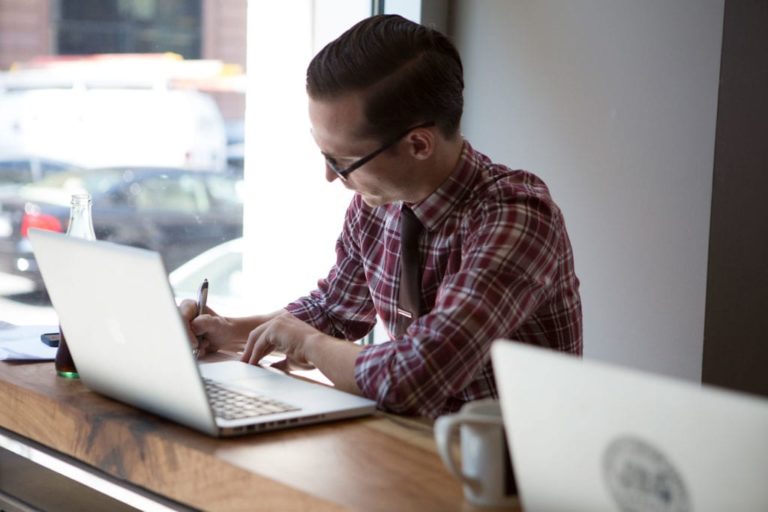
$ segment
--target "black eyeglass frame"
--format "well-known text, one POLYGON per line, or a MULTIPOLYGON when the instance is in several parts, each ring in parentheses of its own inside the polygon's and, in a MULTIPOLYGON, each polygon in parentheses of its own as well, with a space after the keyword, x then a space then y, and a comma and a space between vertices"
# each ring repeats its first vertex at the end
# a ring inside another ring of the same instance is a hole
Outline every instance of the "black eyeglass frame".
POLYGON ((323 153, 327 164, 330 168, 342 181, 346 181, 349 174, 361 167, 395 144, 415 129, 431 127, 437 124, 433 121, 428 121, 411 127, 391 139, 379 148, 355 161, 345 168, 339 168, 334 159, 327 154, 323 153))

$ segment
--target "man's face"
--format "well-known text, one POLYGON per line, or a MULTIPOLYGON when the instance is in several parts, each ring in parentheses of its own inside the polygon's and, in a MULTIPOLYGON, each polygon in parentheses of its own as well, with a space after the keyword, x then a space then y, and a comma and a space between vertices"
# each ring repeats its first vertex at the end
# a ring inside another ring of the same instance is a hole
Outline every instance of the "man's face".
MULTIPOLYGON (((351 94, 335 100, 319 100, 309 99, 309 113, 313 136, 322 153, 333 160, 339 168, 345 168, 361 158, 376 150, 382 145, 383 141, 359 135, 364 123, 362 98, 358 95, 351 94)), ((395 152, 391 150, 382 152, 347 176, 344 186, 360 194, 368 206, 381 206, 404 198, 403 193, 413 175, 409 170, 409 161, 401 151, 395 152)), ((333 181, 340 178, 326 163, 326 180, 333 181)))

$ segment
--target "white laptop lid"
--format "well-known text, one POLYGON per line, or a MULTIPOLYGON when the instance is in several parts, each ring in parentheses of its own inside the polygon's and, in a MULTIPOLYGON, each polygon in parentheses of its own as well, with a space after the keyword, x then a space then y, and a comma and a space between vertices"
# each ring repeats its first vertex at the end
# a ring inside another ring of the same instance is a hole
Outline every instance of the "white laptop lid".
POLYGON ((48 231, 30 230, 30 239, 45 283, 83 383, 95 391, 213 435, 225 435, 264 430, 373 413, 375 402, 317 384, 301 381, 276 372, 234 361, 201 365, 206 376, 298 406, 300 410, 270 415, 257 419, 218 421, 213 416, 204 388, 197 362, 193 357, 185 325, 179 313, 160 256, 156 252, 99 241, 87 241, 48 231))
POLYGON ((492 360, 521 501, 526 512, 563 511, 709 512, 768 510, 768 400, 593 361, 504 340, 496 340, 491 348, 492 360))

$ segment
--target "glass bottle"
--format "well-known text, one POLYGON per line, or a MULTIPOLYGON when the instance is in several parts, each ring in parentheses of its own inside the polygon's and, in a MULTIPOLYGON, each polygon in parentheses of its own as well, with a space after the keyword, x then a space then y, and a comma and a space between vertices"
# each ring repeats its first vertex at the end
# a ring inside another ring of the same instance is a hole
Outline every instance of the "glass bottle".
MULTIPOLYGON (((67 235, 89 240, 94 240, 96 239, 92 221, 92 203, 91 196, 86 193, 72 194, 69 221, 67 231, 67 235)), ((60 326, 60 340, 55 359, 55 368, 59 376, 67 378, 79 378, 77 370, 67 345, 64 333, 60 326)))

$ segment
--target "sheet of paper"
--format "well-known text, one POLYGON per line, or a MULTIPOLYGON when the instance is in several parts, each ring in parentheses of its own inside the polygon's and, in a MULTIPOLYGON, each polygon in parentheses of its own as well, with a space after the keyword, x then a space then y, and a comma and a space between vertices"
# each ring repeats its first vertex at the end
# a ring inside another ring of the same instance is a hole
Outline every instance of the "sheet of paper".
POLYGON ((58 325, 52 325, 10 326, 12 325, 4 323, 0 325, 0 360, 13 361, 49 361, 55 358, 57 348, 48 346, 41 342, 40 336, 42 333, 58 331, 58 325))

